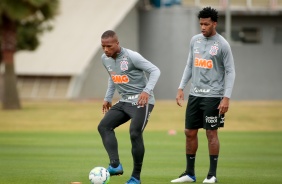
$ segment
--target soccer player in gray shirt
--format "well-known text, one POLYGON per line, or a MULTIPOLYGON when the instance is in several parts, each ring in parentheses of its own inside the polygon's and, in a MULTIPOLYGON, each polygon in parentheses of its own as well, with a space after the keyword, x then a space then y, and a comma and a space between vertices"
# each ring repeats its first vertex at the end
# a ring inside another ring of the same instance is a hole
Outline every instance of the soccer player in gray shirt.
POLYGON ((186 169, 178 178, 171 181, 172 183, 195 182, 196 178, 194 169, 196 154, 198 147, 198 129, 203 128, 206 130, 206 134, 208 141, 208 145, 210 160, 210 167, 206 178, 204 179, 203 183, 213 183, 217 182, 217 178, 216 174, 219 151, 218 127, 224 127, 224 114, 228 111, 229 105, 229 100, 231 96, 235 78, 235 71, 233 58, 230 46, 226 40, 220 35, 216 31, 218 12, 214 9, 210 7, 206 7, 201 10, 198 15, 201 31, 202 33, 194 36, 191 40, 189 54, 187 64, 185 68, 176 97, 176 101, 179 106, 182 106, 181 101, 185 100, 183 90, 190 79, 191 81, 190 93, 186 110, 185 126, 186 144, 186 169))
POLYGON ((153 90, 157 82, 160 75, 160 69, 153 64, 138 53, 128 49, 120 47, 117 35, 114 31, 108 30, 101 35, 101 42, 104 53, 101 58, 104 66, 109 75, 108 86, 104 100, 102 110, 105 115, 98 126, 98 130, 101 136, 105 148, 108 154, 110 160, 110 164, 108 170, 111 176, 123 174, 123 168, 121 163, 120 163, 118 151, 118 143, 114 131, 114 129, 131 119, 130 128, 130 136, 132 147, 131 151, 133 158, 133 170, 130 178, 125 184, 141 184, 140 175, 145 151, 142 134, 144 130, 154 106, 155 100, 153 90), (112 99, 116 89, 121 97, 119 101, 114 105, 112 107, 112 99), (149 75, 148 80, 145 74, 146 72, 149 75))

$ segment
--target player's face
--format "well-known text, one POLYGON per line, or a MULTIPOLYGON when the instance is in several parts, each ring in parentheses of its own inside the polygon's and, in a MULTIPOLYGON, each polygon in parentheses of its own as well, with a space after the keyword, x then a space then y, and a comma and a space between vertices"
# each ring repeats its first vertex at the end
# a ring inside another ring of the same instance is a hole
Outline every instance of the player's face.
POLYGON ((217 22, 212 21, 211 18, 200 18, 200 25, 201 31, 203 35, 203 36, 208 37, 212 36, 216 34, 216 28, 215 30, 217 23, 217 22))
POLYGON ((104 52, 107 57, 113 57, 115 58, 120 49, 119 44, 119 43, 116 37, 110 37, 106 38, 102 38, 101 41, 101 45, 104 52))

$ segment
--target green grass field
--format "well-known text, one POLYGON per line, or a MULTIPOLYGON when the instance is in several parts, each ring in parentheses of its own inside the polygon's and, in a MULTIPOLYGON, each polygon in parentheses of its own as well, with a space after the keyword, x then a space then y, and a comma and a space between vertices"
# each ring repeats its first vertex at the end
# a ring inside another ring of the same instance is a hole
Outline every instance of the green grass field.
MULTIPOLYGON (((91 169, 96 166, 102 166, 107 167, 109 161, 96 128, 102 116, 101 101, 72 102, 68 101, 57 102, 31 101, 24 101, 22 111, 6 111, 0 110, 0 183, 7 184, 33 184, 37 183, 44 184, 68 184, 74 181, 79 181, 85 184, 89 183, 88 174, 91 169)), ((281 173, 282 163, 282 102, 262 102, 233 102, 226 118, 226 127, 220 130, 221 150, 218 168, 218 177, 219 183, 232 184, 248 184, 281 183, 282 179, 281 173)), ((180 108, 176 106, 174 101, 159 101, 152 114, 144 135, 146 151, 142 173, 142 184, 167 184, 185 170, 185 149, 183 129, 183 124, 185 107, 180 108), (177 130, 177 135, 167 135, 170 129, 177 130)), ((123 184, 130 177, 132 166, 132 160, 130 150, 130 143, 127 124, 120 127, 116 132, 119 142, 120 158, 123 164, 125 171, 124 175, 119 177, 111 177, 111 184, 123 184)), ((199 148, 197 153, 196 166, 197 183, 202 183, 207 173, 209 165, 207 143, 204 131, 199 132, 199 148)))

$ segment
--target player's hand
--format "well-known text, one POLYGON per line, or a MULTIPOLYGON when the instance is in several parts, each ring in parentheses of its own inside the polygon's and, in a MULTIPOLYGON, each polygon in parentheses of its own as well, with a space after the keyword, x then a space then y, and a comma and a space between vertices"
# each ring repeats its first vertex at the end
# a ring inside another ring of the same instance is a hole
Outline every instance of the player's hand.
POLYGON ((178 89, 176 97, 176 102, 178 106, 182 107, 182 103, 184 100, 184 94, 183 89, 178 89))
POLYGON ((143 91, 139 96, 138 101, 139 102, 137 102, 139 106, 144 107, 144 104, 145 106, 148 102, 149 96, 149 94, 143 91))
POLYGON ((218 107, 219 110, 219 114, 224 114, 228 111, 229 105, 229 98, 228 97, 224 97, 221 101, 218 107))
POLYGON ((106 112, 108 112, 108 110, 112 107, 112 103, 110 102, 105 101, 103 102, 102 111, 104 115, 106 112))

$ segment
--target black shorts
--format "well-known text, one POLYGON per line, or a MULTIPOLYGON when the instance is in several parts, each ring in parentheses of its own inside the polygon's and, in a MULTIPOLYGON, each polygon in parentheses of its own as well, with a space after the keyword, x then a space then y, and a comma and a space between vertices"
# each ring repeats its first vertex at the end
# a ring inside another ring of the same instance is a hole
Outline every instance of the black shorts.
POLYGON ((203 128, 209 130, 214 130, 219 128, 220 127, 224 127, 224 113, 223 115, 219 115, 219 109, 217 109, 220 103, 222 98, 220 97, 198 97, 190 95, 188 101, 186 110, 185 127, 187 129, 196 129, 203 128))
POLYGON ((122 102, 118 101, 117 103, 113 105, 110 109, 105 115, 103 119, 102 119, 100 123, 101 123, 105 126, 109 127, 109 129, 114 129, 119 126, 127 122, 127 121, 131 119, 131 121, 130 130, 134 129, 135 130, 143 132, 147 124, 150 115, 153 109, 154 105, 150 104, 147 104, 143 107, 138 106, 136 103, 122 102))

